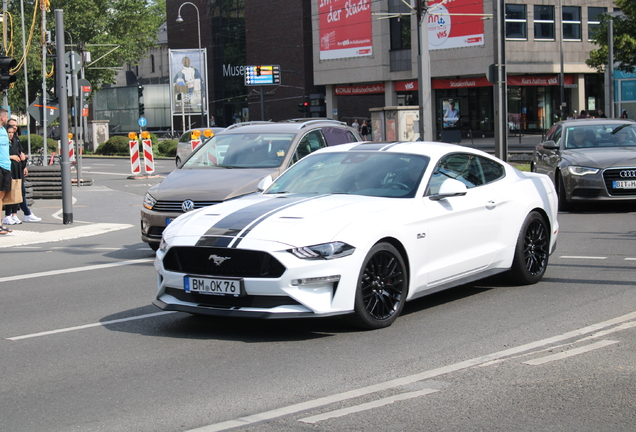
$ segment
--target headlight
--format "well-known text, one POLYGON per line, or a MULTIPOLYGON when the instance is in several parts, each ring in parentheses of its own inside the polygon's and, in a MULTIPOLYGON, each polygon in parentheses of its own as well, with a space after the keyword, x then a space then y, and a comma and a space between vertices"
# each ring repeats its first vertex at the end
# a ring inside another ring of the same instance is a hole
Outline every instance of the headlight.
POLYGON ((167 241, 166 242, 163 236, 162 236, 159 247, 159 250, 162 252, 166 252, 166 249, 167 251, 169 245, 167 241))
POLYGON ((571 174, 581 176, 589 174, 595 174, 600 171, 599 170, 598 168, 593 168, 577 166, 569 166, 568 169, 571 174))
POLYGON ((154 206, 156 203, 156 199, 155 199, 148 193, 147 192, 144 198, 143 205, 143 206, 148 209, 152 210, 154 206))
POLYGON ((287 250, 288 252, 301 259, 333 259, 343 257, 350 255, 355 251, 354 247, 343 242, 331 242, 310 246, 300 247, 287 250))

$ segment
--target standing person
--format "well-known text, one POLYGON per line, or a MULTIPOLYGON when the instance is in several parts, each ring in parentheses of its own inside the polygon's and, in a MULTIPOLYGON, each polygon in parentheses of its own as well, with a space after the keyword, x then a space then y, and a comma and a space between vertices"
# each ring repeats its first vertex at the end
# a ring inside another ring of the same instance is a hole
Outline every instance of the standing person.
POLYGON ((360 126, 357 119, 354 119, 354 121, 351 126, 355 129, 356 129, 357 132, 360 132, 360 126))
POLYGON ((444 124, 444 128, 453 128, 457 127, 457 123, 459 120, 459 110, 455 109, 455 105, 454 101, 449 101, 448 108, 445 113, 443 120, 444 124))
POLYGON ((587 118, 587 114, 585 110, 581 110, 579 116, 578 114, 577 119, 580 119, 587 118))
POLYGON ((600 109, 598 111, 598 118, 607 118, 607 117, 604 112, 600 109))
POLYGON ((364 141, 367 141, 368 139, 367 137, 369 133, 369 128, 366 120, 363 120, 363 121, 360 132, 362 137, 364 141))
MULTIPOLYGON (((26 189, 24 179, 28 174, 27 163, 27 159, 24 153, 18 136, 20 131, 16 119, 10 118, 7 123, 9 127, 12 127, 15 131, 13 135, 12 148, 19 148, 20 161, 22 166, 21 175, 19 178, 23 178, 22 185, 22 190, 23 202, 17 205, 22 211, 24 215, 24 222, 38 222, 42 220, 31 212, 30 208, 28 206, 28 202, 26 196, 26 189)), ((16 207, 15 212, 15 219, 19 221, 17 214, 18 209, 16 207)))
POLYGON ((628 119, 628 114, 626 110, 624 109, 623 109, 620 117, 618 118, 624 119, 628 119))
MULTIPOLYGON (((9 149, 10 145, 7 133, 4 127, 8 119, 8 113, 6 109, 0 107, 0 203, 1 203, 6 193, 11 190, 11 161, 9 155, 9 149)), ((0 226, 0 235, 5 235, 13 231, 5 226, 0 226)))

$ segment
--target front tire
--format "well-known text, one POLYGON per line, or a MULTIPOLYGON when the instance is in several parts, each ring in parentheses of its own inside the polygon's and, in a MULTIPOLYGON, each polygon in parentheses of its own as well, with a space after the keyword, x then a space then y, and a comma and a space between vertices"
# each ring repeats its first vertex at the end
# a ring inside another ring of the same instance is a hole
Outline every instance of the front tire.
POLYGON ((401 255, 395 247, 388 243, 378 243, 369 252, 363 263, 356 288, 354 314, 349 317, 350 323, 356 327, 367 330, 388 327, 397 319, 405 304, 408 288, 408 278, 404 261, 401 255))
POLYGON ((558 200, 558 207, 560 211, 570 211, 573 207, 572 202, 568 201, 565 189, 563 176, 559 174, 558 179, 558 188, 557 192, 558 200))
POLYGON ((547 268, 549 256, 550 236, 548 225, 544 218, 539 212, 533 211, 525 219, 518 237, 513 260, 509 275, 512 282, 521 285, 528 285, 537 283, 541 280, 547 268))

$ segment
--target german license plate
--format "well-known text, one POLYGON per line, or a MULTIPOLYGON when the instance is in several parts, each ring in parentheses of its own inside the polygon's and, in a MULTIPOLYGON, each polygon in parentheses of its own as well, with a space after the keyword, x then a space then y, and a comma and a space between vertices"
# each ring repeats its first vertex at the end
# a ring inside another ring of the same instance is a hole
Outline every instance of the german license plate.
POLYGON ((174 222, 174 218, 166 218, 166 228, 173 220, 174 222))
POLYGON ((631 180, 627 181, 613 181, 613 188, 616 189, 636 189, 636 180, 631 180))
POLYGON ((211 295, 232 296, 239 296, 244 295, 243 280, 239 278, 234 279, 226 278, 213 278, 193 276, 184 276, 184 290, 188 293, 198 293, 211 295))

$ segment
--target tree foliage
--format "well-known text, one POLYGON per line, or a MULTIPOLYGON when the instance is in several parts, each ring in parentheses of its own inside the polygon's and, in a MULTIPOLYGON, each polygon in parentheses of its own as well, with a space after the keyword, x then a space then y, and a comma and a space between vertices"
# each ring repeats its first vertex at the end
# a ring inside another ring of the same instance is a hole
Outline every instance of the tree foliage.
POLYGON ((623 14, 620 16, 611 18, 609 15, 605 15, 601 21, 600 27, 594 38, 594 43, 600 47, 590 52, 590 58, 585 62, 590 66, 595 68, 600 72, 604 71, 609 59, 608 44, 608 23, 610 18, 613 19, 613 47, 614 59, 617 64, 616 69, 628 72, 633 72, 636 68, 636 2, 633 0, 615 0, 616 8, 620 9, 623 14))
MULTIPOLYGON (((91 62, 85 65, 85 78, 92 84, 93 93, 105 84, 113 83, 118 69, 126 63, 134 65, 140 61, 149 48, 156 46, 158 28, 165 20, 165 0, 50 0, 50 10, 46 14, 46 29, 50 31, 52 43, 48 45, 47 73, 53 71, 53 63, 56 53, 55 40, 55 9, 63 10, 66 50, 79 52, 80 43, 91 55, 91 62)), ((33 35, 32 43, 27 54, 27 66, 29 89, 28 101, 25 101, 24 82, 24 72, 22 68, 15 73, 17 79, 13 88, 9 90, 9 103, 13 110, 24 110, 42 91, 42 51, 41 30, 42 19, 39 2, 28 4, 24 3, 24 30, 28 45, 29 34, 33 35), (34 5, 36 14, 34 20, 34 5)), ((19 61, 23 53, 20 2, 12 1, 9 8, 7 54, 19 61)), ((55 72, 47 80, 47 89, 53 89, 55 85, 55 72)))

